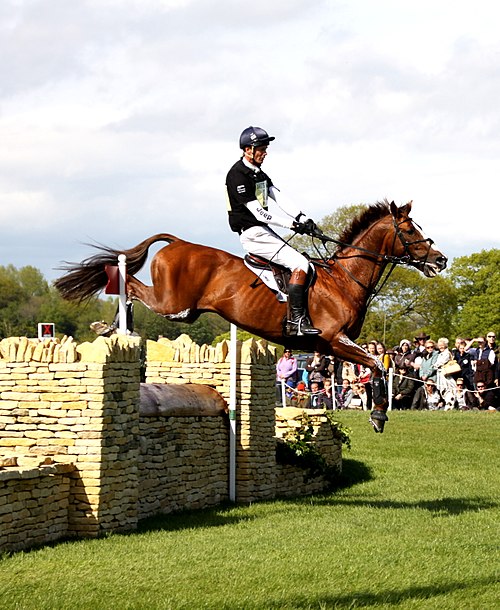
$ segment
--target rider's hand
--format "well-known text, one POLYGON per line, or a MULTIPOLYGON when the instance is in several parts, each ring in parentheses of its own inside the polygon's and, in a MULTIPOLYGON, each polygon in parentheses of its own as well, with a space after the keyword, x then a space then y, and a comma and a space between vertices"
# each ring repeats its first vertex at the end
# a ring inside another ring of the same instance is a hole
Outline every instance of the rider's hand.
POLYGON ((318 230, 318 228, 316 224, 313 220, 309 218, 303 224, 305 225, 306 229, 306 233, 310 235, 314 235, 318 230))
POLYGON ((319 232, 318 228, 315 222, 311 219, 307 219, 307 220, 303 222, 299 222, 295 221, 292 228, 295 232, 300 234, 314 235, 319 232))
POLYGON ((292 229, 296 232, 294 233, 300 234, 302 235, 306 233, 306 230, 305 223, 296 221, 294 221, 292 227, 292 229))

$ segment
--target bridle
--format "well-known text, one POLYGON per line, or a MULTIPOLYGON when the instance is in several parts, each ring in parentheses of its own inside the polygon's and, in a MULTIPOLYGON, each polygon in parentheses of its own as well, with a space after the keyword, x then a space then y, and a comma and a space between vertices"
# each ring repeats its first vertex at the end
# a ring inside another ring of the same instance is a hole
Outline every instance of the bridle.
POLYGON ((434 241, 430 238, 424 238, 412 241, 408 241, 400 228, 402 224, 409 222, 416 227, 422 232, 422 227, 416 223, 409 217, 398 223, 393 216, 393 223, 395 231, 393 246, 394 249, 396 237, 398 237, 404 249, 404 257, 395 257, 395 264, 408 264, 417 266, 426 264, 434 241), (413 259, 409 247, 421 243, 427 243, 428 247, 424 257, 420 259, 413 259))
POLYGON ((403 248, 403 255, 384 254, 332 238, 320 232, 312 237, 313 246, 322 261, 319 265, 331 273, 330 263, 338 265, 352 280, 369 293, 367 305, 381 292, 397 264, 412 265, 417 267, 426 265, 434 241, 429 238, 425 238, 409 241, 401 229, 402 225, 409 222, 422 232, 422 228, 409 217, 399 221, 391 214, 394 230, 394 234, 391 252, 394 252, 398 238, 403 248), (359 252, 343 258, 353 258, 367 256, 374 258, 378 265, 390 264, 391 266, 378 288, 366 286, 347 269, 340 261, 338 252, 331 255, 328 251, 326 244, 331 242, 342 248, 349 248, 359 252), (421 258, 417 259, 412 256, 410 248, 421 243, 428 243, 426 254, 421 258), (321 255, 314 239, 321 241, 328 256, 321 255))

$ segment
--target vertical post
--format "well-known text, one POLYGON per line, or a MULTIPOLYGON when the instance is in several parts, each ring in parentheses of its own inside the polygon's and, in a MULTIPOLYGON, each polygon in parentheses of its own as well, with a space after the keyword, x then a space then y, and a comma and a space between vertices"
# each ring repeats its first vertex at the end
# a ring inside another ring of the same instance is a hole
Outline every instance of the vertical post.
POLYGON ((232 503, 236 501, 236 400, 237 378, 237 328, 234 324, 230 324, 230 385, 229 408, 229 421, 230 425, 229 430, 229 499, 232 503))
POLYGON ((281 389, 282 403, 282 407, 286 407, 286 386, 285 381, 283 378, 281 381, 281 389))
POLYGON ((118 310, 119 324, 116 332, 121 335, 127 335, 127 323, 126 302, 127 298, 126 293, 126 257, 123 253, 118 256, 119 284, 119 305, 118 310))
POLYGON ((388 409, 386 410, 392 410, 392 399, 393 399, 392 395, 393 383, 394 374, 394 370, 391 366, 389 369, 388 378, 388 390, 387 388, 388 395, 388 409))

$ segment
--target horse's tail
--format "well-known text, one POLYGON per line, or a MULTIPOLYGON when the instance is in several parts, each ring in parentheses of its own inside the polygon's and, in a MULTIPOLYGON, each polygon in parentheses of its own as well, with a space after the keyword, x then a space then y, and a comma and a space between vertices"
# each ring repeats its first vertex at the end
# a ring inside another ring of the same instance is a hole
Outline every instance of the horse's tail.
POLYGON ((105 287, 108 281, 108 277, 105 270, 105 265, 117 265, 119 255, 123 253, 126 257, 128 275, 135 275, 144 265, 147 259, 150 246, 159 241, 164 241, 171 243, 178 240, 175 236, 163 233, 150 237, 129 250, 119 250, 98 244, 90 244, 93 248, 99 249, 99 253, 86 259, 80 263, 67 263, 60 269, 68 273, 54 281, 54 285, 64 299, 82 301, 90 298, 105 287))

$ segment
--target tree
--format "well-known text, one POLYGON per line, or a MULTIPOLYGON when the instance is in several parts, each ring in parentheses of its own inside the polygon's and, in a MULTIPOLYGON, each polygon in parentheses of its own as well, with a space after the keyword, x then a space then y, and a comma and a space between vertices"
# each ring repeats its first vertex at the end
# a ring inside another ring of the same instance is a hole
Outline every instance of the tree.
POLYGON ((452 336, 454 332, 454 316, 456 309, 456 290, 449 278, 442 276, 427 279, 417 270, 406 267, 396 267, 379 295, 372 304, 366 317, 361 336, 362 342, 376 339, 384 342, 389 347, 396 345, 403 337, 411 340, 419 330, 425 330, 434 337, 443 336, 452 336))
POLYGON ((449 271, 449 276, 457 291, 457 309, 454 320, 455 329, 460 336, 473 337, 493 329, 498 330, 500 326, 500 249, 493 249, 454 259, 449 271))
POLYGON ((37 320, 38 310, 41 302, 48 292, 49 287, 40 271, 29 265, 18 270, 12 265, 5 267, 0 267, 0 336, 4 337, 11 336, 37 336, 37 320))

